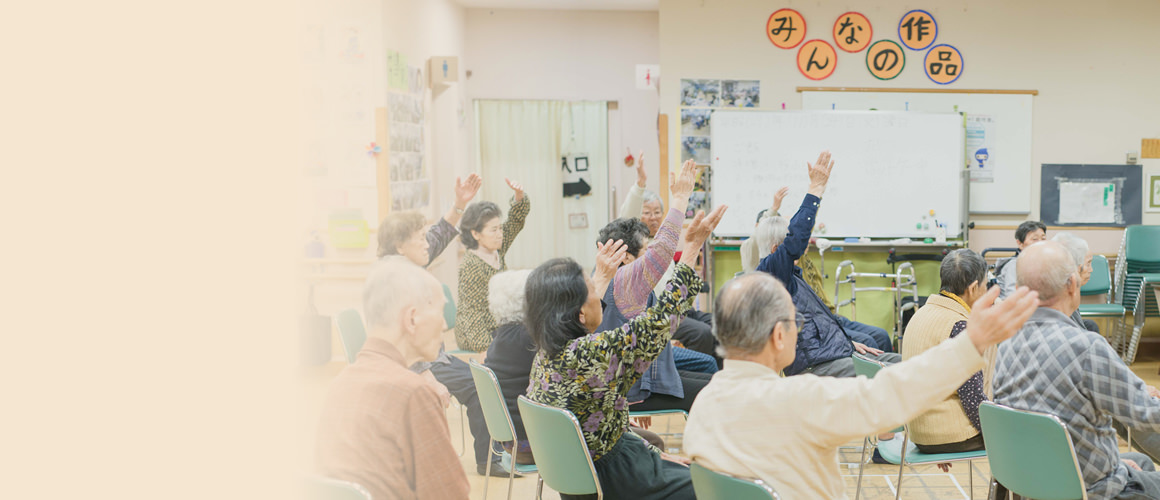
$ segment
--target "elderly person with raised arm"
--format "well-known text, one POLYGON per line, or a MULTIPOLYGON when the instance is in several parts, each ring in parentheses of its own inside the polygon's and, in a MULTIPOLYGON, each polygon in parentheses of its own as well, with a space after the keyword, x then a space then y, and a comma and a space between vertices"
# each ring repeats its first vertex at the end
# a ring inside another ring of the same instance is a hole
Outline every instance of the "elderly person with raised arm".
POLYGON ((810 181, 810 186, 800 208, 790 221, 777 217, 763 220, 757 227, 758 246, 764 252, 768 252, 758 265, 757 271, 771 274, 781 282, 793 297, 795 305, 806 321, 801 326, 801 341, 796 345, 799 350, 794 363, 786 368, 786 375, 805 373, 842 377, 855 377, 851 355, 856 352, 886 363, 894 363, 900 359, 899 355, 868 346, 855 337, 857 331, 844 328, 838 320, 803 278, 801 269, 794 263, 806 252, 822 195, 827 185, 833 164, 828 151, 822 153, 814 164, 807 164, 810 181))
POLYGON ((577 263, 568 258, 554 259, 539 266, 529 278, 527 288, 526 325, 538 350, 527 396, 537 402, 565 409, 573 413, 579 422, 605 497, 638 500, 695 498, 688 467, 681 460, 649 447, 636 435, 626 432, 629 414, 628 391, 669 344, 672 333, 672 321, 690 307, 694 298, 705 286, 692 268, 701 247, 724 213, 725 207, 720 205, 707 217, 701 212, 696 216, 685 236, 688 250, 677 265, 673 278, 655 304, 615 329, 597 332, 603 317, 600 300, 616 273, 625 251, 610 255, 608 249, 619 244, 601 245, 597 268, 590 280, 577 263))
MULTIPOLYGON (((987 263, 980 255, 969 249, 959 249, 949 253, 940 264, 940 291, 928 298, 925 305, 916 311, 906 328, 901 353, 904 360, 913 358, 962 334, 969 327, 968 320, 972 304, 986 293, 987 263)), ((909 423, 910 439, 922 453, 955 453, 985 449, 978 412, 979 406, 988 398, 987 393, 993 372, 995 349, 989 349, 984 355, 985 363, 983 368, 932 408, 909 423)))
POLYGON ((1048 241, 1029 246, 1017 258, 1017 284, 1038 292, 1039 306, 1017 335, 998 347, 993 386, 995 402, 1014 408, 1052 414, 1064 422, 1072 440, 1089 500, 1160 498, 1160 474, 1145 455, 1137 453, 1121 453, 1112 423, 1116 420, 1131 428, 1154 432, 1160 431, 1160 403, 1156 389, 1147 385, 1127 366, 1102 337, 1077 325, 1069 316, 1079 305, 1080 278, 1074 257, 1059 243, 1048 241))
POLYGON ((684 445, 689 458, 710 469, 739 477, 762 479, 786 499, 847 499, 839 467, 838 447, 850 441, 903 424, 937 404, 984 366, 982 354, 989 347, 1011 336, 1035 308, 1035 294, 1022 288, 1001 304, 994 304, 998 290, 992 291, 974 304, 967 332, 916 357, 883 369, 873 379, 820 377, 810 374, 784 377, 778 373, 794 363, 799 350, 801 324, 809 322, 797 309, 791 294, 779 281, 763 273, 750 273, 727 282, 717 296, 715 330, 726 358, 725 366, 700 394, 686 424, 684 445))
POLYGON ((388 256, 373 266, 364 286, 363 299, 367 322, 367 338, 354 363, 346 367, 330 384, 319 420, 316 447, 317 472, 323 476, 358 483, 378 499, 468 499, 469 485, 458 457, 451 444, 443 403, 429 383, 407 368, 418 362, 435 360, 442 345, 444 295, 439 282, 432 275, 402 256, 388 256))
MULTIPOLYGON (((489 306, 498 324, 493 340, 488 349, 484 364, 495 373, 511 418, 518 443, 502 443, 509 453, 518 445, 517 460, 519 464, 534 464, 535 460, 527 440, 521 414, 518 408, 518 397, 525 394, 530 382, 530 375, 537 350, 524 323, 525 313, 526 282, 532 270, 505 271, 493 277, 489 285, 489 306)), ((654 433, 637 428, 629 428, 635 433, 643 437, 655 446, 663 449, 663 441, 654 433)))
MULTIPOLYGON (((625 261, 617 269, 610 285, 602 298, 604 306, 599 331, 616 329, 643 313, 650 303, 656 302, 653 290, 673 258, 689 193, 692 191, 696 166, 691 160, 684 163, 679 174, 670 177, 673 203, 651 246, 644 248, 644 225, 635 219, 616 219, 600 230, 600 241, 615 240, 623 241, 626 249, 625 261)), ((706 370, 679 370, 676 360, 677 352, 672 346, 666 346, 628 393, 628 401, 637 409, 657 410, 668 409, 680 409, 688 411, 696 394, 718 368, 713 357, 695 352, 687 353, 708 358, 706 370)), ((692 343, 713 345, 712 334, 706 324, 703 332, 682 332, 681 326, 688 321, 682 318, 672 336, 688 345, 692 343), (708 338, 693 338, 689 336, 699 334, 708 338)))
POLYGON ((522 230, 530 208, 530 201, 519 183, 504 179, 513 192, 508 219, 501 224, 502 212, 495 203, 485 201, 472 204, 466 210, 460 223, 461 239, 467 250, 459 269, 458 280, 458 305, 456 317, 455 338, 460 349, 478 352, 486 350, 496 325, 488 307, 488 283, 493 276, 507 270, 505 257, 516 237, 522 230))

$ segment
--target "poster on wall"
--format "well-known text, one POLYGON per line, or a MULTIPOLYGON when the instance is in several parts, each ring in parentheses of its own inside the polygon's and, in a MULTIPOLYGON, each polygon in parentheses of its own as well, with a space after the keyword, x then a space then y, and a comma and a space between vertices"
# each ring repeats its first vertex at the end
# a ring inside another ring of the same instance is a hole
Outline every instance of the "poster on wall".
POLYGON ((711 197, 708 180, 710 176, 711 162, 711 147, 710 134, 713 112, 717 109, 760 108, 760 80, 681 79, 680 123, 681 162, 692 160, 701 167, 698 171, 697 179, 694 189, 690 196, 689 208, 686 212, 687 219, 693 217, 697 211, 708 208, 711 197))
POLYGON ((430 204, 430 172, 425 160, 425 126, 424 93, 426 88, 423 71, 417 67, 407 66, 405 56, 393 51, 388 51, 388 91, 387 101, 389 140, 388 156, 390 179, 391 210, 425 210, 430 204))
POLYGON ((968 114, 966 118, 966 145, 965 150, 967 163, 970 167, 970 182, 994 182, 994 173, 997 166, 995 152, 997 138, 995 117, 988 115, 968 114))
POLYGON ((1148 201, 1145 207, 1145 211, 1150 212, 1160 212, 1160 175, 1149 175, 1146 187, 1149 191, 1148 201))
POLYGON ((711 80, 681 79, 681 106, 700 107, 714 107, 719 105, 720 88, 721 84, 720 80, 711 80))
POLYGON ((727 107, 750 108, 760 106, 760 82, 756 80, 723 80, 721 84, 722 93, 721 96, 722 106, 727 107))

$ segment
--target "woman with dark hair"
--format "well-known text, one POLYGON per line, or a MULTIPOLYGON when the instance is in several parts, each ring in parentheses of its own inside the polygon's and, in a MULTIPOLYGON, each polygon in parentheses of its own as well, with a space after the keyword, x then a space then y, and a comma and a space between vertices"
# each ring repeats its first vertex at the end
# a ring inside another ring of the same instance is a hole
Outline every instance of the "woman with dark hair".
POLYGON ((502 213, 497 204, 490 202, 476 202, 468 207, 460 223, 461 241, 468 250, 459 269, 458 281, 459 285, 455 333, 457 343, 460 349, 478 352, 486 350, 497 324, 488 309, 488 284, 493 276, 507 270, 505 256, 515 238, 522 229, 530 209, 530 202, 519 183, 504 179, 515 194, 511 202, 508 220, 500 224, 502 213))
POLYGON ((628 391, 669 343, 671 336, 670 320, 688 310, 704 285, 692 267, 704 242, 720 220, 726 207, 720 205, 711 215, 697 214, 685 236, 686 249, 671 280, 655 305, 615 329, 594 333, 603 320, 601 301, 623 258, 623 248, 618 255, 609 250, 614 246, 601 244, 593 279, 587 278, 579 265, 569 258, 550 260, 532 271, 526 286, 525 324, 538 351, 532 371, 527 397, 537 402, 569 410, 579 421, 604 494, 608 498, 630 498, 634 500, 695 498, 686 460, 671 456, 650 447, 635 434, 625 432, 628 426, 628 391))

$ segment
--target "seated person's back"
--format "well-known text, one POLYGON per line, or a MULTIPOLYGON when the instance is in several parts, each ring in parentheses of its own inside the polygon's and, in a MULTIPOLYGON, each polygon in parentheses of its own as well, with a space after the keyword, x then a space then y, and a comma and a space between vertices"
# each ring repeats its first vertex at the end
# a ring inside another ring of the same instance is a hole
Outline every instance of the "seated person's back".
MULTIPOLYGON (((908 325, 903 339, 902 356, 904 360, 912 358, 960 334, 966 329, 971 304, 986 292, 987 264, 983 258, 969 249, 960 249, 947 254, 940 266, 941 290, 928 298, 927 303, 915 313, 908 325)), ((911 421, 909 426, 910 438, 923 453, 952 453, 984 449, 977 407, 986 399, 985 388, 989 382, 994 360, 994 348, 984 353, 987 366, 929 411, 911 421)))
POLYGON ((464 471, 451 445, 443 404, 433 388, 420 376, 406 369, 414 361, 435 359, 440 351, 444 300, 441 286, 434 277, 401 256, 393 256, 376 263, 367 279, 364 302, 368 325, 368 337, 354 364, 349 366, 331 383, 319 421, 316 448, 318 473, 324 476, 358 483, 367 489, 376 500, 395 499, 467 499, 469 487, 464 471))
POLYGON ((1079 276, 1072 256, 1057 242, 1044 242, 1027 248, 1018 257, 1017 282, 1039 292, 1040 306, 1014 338, 1000 345, 995 363, 994 394, 996 402, 1013 408, 1053 414, 1064 422, 1072 439, 1089 498, 1160 498, 1160 475, 1144 454, 1119 452, 1117 437, 1112 425, 1113 419, 1133 428, 1160 432, 1160 401, 1151 395, 1156 393, 1130 370, 1102 337, 1080 327, 1068 315, 1079 303, 1079 276), (1139 471, 1124 461, 1128 459, 1143 469, 1139 471))

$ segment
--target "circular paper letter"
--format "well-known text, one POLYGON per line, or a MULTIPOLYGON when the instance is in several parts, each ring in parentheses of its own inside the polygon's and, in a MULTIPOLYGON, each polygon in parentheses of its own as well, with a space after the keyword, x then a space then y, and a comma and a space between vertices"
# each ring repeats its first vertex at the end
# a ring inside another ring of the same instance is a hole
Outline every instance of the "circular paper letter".
POLYGON ((941 44, 931 48, 927 53, 924 60, 924 69, 928 77, 937 84, 945 85, 954 82, 963 72, 963 58, 958 49, 946 44, 941 44))
POLYGON ((837 61, 837 55, 835 50, 827 41, 815 39, 807 42, 800 48, 797 57, 798 69, 808 78, 815 80, 822 80, 831 75, 836 67, 837 61))
POLYGON ((781 9, 774 12, 767 21, 766 34, 770 41, 779 48, 788 49, 796 47, 804 40, 806 32, 806 23, 801 14, 792 9, 781 9))
POLYGON ((898 76, 902 71, 905 65, 905 53, 899 44, 891 40, 879 40, 870 46, 866 55, 866 65, 873 77, 882 80, 889 80, 898 76))
POLYGON ((908 12, 901 19, 899 25, 899 39, 903 45, 912 50, 924 50, 933 44, 938 34, 938 26, 932 15, 925 11, 916 9, 908 12))
POLYGON ((872 27, 868 19, 862 14, 855 12, 848 12, 838 17, 833 28, 833 37, 837 47, 847 52, 856 53, 866 48, 872 39, 872 27))

